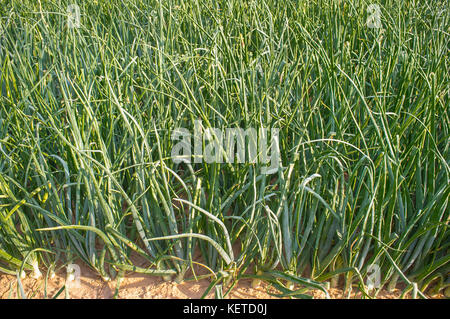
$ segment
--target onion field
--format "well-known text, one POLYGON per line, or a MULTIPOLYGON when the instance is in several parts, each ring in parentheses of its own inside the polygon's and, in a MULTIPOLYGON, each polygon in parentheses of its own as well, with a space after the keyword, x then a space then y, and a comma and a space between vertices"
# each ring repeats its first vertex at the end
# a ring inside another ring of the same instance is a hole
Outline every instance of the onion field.
POLYGON ((422 299, 439 293, 450 294, 450 251, 450 149, 450 30, 448 1, 380 0, 104 0, 92 1, 1 0, 0 13, 0 273, 16 276, 18 283, 26 276, 46 278, 71 264, 84 263, 107 282, 134 272, 178 282, 209 277, 211 284, 204 293, 226 298, 239 279, 265 282, 278 291, 277 297, 309 298, 308 291, 341 287, 345 292, 360 291, 367 298, 375 298, 379 292, 400 287, 403 293, 422 299), (135 265, 133 255, 146 259, 146 267, 135 265), (192 271, 196 266, 203 270, 200 276, 192 271))

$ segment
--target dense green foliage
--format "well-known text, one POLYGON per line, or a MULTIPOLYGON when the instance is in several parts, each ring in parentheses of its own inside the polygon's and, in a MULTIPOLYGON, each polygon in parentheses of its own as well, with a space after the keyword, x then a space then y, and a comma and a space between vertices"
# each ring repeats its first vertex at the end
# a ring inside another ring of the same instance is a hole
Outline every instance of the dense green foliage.
MULTIPOLYGON (((261 279, 269 281, 284 294, 291 292, 285 280, 324 290, 324 281, 341 279, 348 291, 356 284, 363 290, 369 264, 379 264, 383 287, 403 282, 406 288, 424 290, 432 283, 443 289, 449 272, 449 91, 449 14, 447 1, 380 1, 382 29, 366 27, 368 2, 355 0, 261 0, 257 1, 169 0, 80 1, 81 28, 67 28, 67 1, 2 0, 0 42, 0 272, 16 274, 22 266, 27 272, 37 266, 43 271, 81 259, 106 279, 132 270, 183 280, 193 261, 202 263, 216 273, 211 288, 225 280, 249 277, 256 270, 262 270, 261 279), (173 129, 180 127, 191 129, 198 118, 204 127, 279 128, 282 166, 275 175, 262 175, 260 164, 174 163, 171 157, 173 129), (149 260, 149 269, 132 268, 132 250, 149 260), (201 251, 202 260, 192 260, 195 251, 201 251)), ((304 289, 294 292, 300 298, 304 289)))

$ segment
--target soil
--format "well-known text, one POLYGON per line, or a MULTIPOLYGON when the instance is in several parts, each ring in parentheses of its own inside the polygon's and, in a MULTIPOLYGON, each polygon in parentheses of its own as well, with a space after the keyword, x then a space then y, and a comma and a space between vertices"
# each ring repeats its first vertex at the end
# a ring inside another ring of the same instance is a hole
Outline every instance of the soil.
MULTIPOLYGON (((209 279, 185 282, 178 284, 172 281, 167 283, 160 277, 149 276, 144 274, 130 273, 123 278, 119 291, 118 298, 123 299, 199 299, 210 283, 209 279)), ((69 285, 68 296, 64 290, 57 298, 91 299, 108 299, 113 298, 116 286, 116 280, 105 282, 93 271, 86 266, 80 265, 81 275, 78 281, 74 281, 69 285), (77 288, 76 283, 80 283, 77 288)), ((261 283, 258 287, 252 287, 251 280, 244 279, 239 281, 227 298, 236 299, 269 299, 276 298, 269 293, 277 293, 276 289, 265 283, 261 283)), ((28 274, 26 278, 20 280, 27 298, 45 298, 45 275, 39 279, 34 279, 28 274)), ((17 280, 15 276, 0 274, 0 299, 18 298, 17 280)), ((66 271, 60 270, 53 277, 48 279, 47 286, 47 298, 53 298, 64 285, 66 280, 66 271)), ((349 298, 361 298, 362 296, 360 292, 353 293, 349 296, 345 295, 342 289, 329 289, 330 297, 334 299, 349 298)), ((380 292, 376 297, 382 299, 395 299, 400 297, 402 292, 399 288, 392 292, 380 292)), ((316 298, 326 298, 321 291, 310 291, 309 294, 316 298)), ((441 294, 433 296, 433 298, 446 298, 441 294)), ((213 291, 206 298, 214 298, 213 291)))

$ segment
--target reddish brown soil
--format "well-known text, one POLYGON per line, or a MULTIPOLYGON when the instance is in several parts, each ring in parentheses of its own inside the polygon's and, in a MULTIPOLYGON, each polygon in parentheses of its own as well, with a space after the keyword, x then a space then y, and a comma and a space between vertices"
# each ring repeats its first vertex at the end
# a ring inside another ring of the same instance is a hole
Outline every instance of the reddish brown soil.
MULTIPOLYGON (((131 298, 148 299, 187 298, 200 298, 210 283, 209 279, 205 279, 178 284, 174 282, 166 282, 161 278, 135 273, 126 275, 121 284, 119 291, 118 298, 128 299, 131 298)), ((96 299, 113 298, 116 286, 116 281, 105 282, 95 273, 89 268, 85 266, 80 266, 81 270, 81 276, 79 282, 79 287, 70 287, 68 290, 68 298, 96 299)), ((234 299, 244 299, 249 298, 264 299, 275 298, 269 293, 276 293, 275 289, 267 284, 263 283, 254 288, 251 284, 251 280, 240 280, 228 297, 234 299)), ((29 275, 21 281, 27 298, 45 298, 44 290, 45 281, 42 277, 38 280, 31 278, 29 275)), ((0 274, 0 299, 13 298, 20 296, 17 291, 17 278, 14 276, 0 274)), ((64 285, 66 278, 65 272, 61 270, 52 278, 48 280, 47 287, 47 297, 52 298, 64 285)), ((342 289, 329 289, 330 298, 362 298, 361 293, 352 293, 350 296, 344 295, 342 289)), ((381 299, 394 298, 398 298, 402 295, 400 289, 391 293, 387 292, 382 292, 376 297, 381 299)), ((308 293, 315 298, 324 298, 325 296, 321 291, 312 291, 308 293)), ((64 291, 57 298, 65 298, 66 295, 64 291)), ((432 297, 435 298, 444 298, 442 294, 432 297)), ((214 294, 211 292, 208 298, 214 298, 214 294)))

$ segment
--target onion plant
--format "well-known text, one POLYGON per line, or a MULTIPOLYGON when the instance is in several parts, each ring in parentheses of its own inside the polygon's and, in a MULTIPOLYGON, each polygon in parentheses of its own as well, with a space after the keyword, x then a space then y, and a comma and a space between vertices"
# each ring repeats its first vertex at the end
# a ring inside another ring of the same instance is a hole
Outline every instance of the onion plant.
POLYGON ((449 118, 449 15, 446 1, 372 1, 380 7, 380 28, 367 27, 369 1, 304 0, 216 1, 210 0, 38 1, 0 1, 0 272, 9 274, 34 273, 80 259, 106 280, 134 271, 178 281, 188 280, 194 263, 202 263, 212 280, 209 290, 225 297, 235 282, 243 277, 267 281, 279 290, 279 296, 307 298, 306 291, 342 284, 349 294, 355 287, 371 298, 381 290, 403 284, 405 294, 413 289, 421 297, 429 286, 437 293, 449 286, 449 118), (170 155, 175 142, 171 137, 177 127, 193 131, 197 119, 206 128, 278 128, 282 166, 272 175, 263 174, 262 163, 175 163, 170 155), (371 292, 365 285, 369 267, 375 263, 380 269, 381 283, 371 292), (77 3, 80 10, 80 27, 68 26, 68 5, 77 3), (133 251, 149 261, 145 267, 135 265, 130 255, 133 251), (201 260, 194 258, 196 251, 201 253, 201 260))

